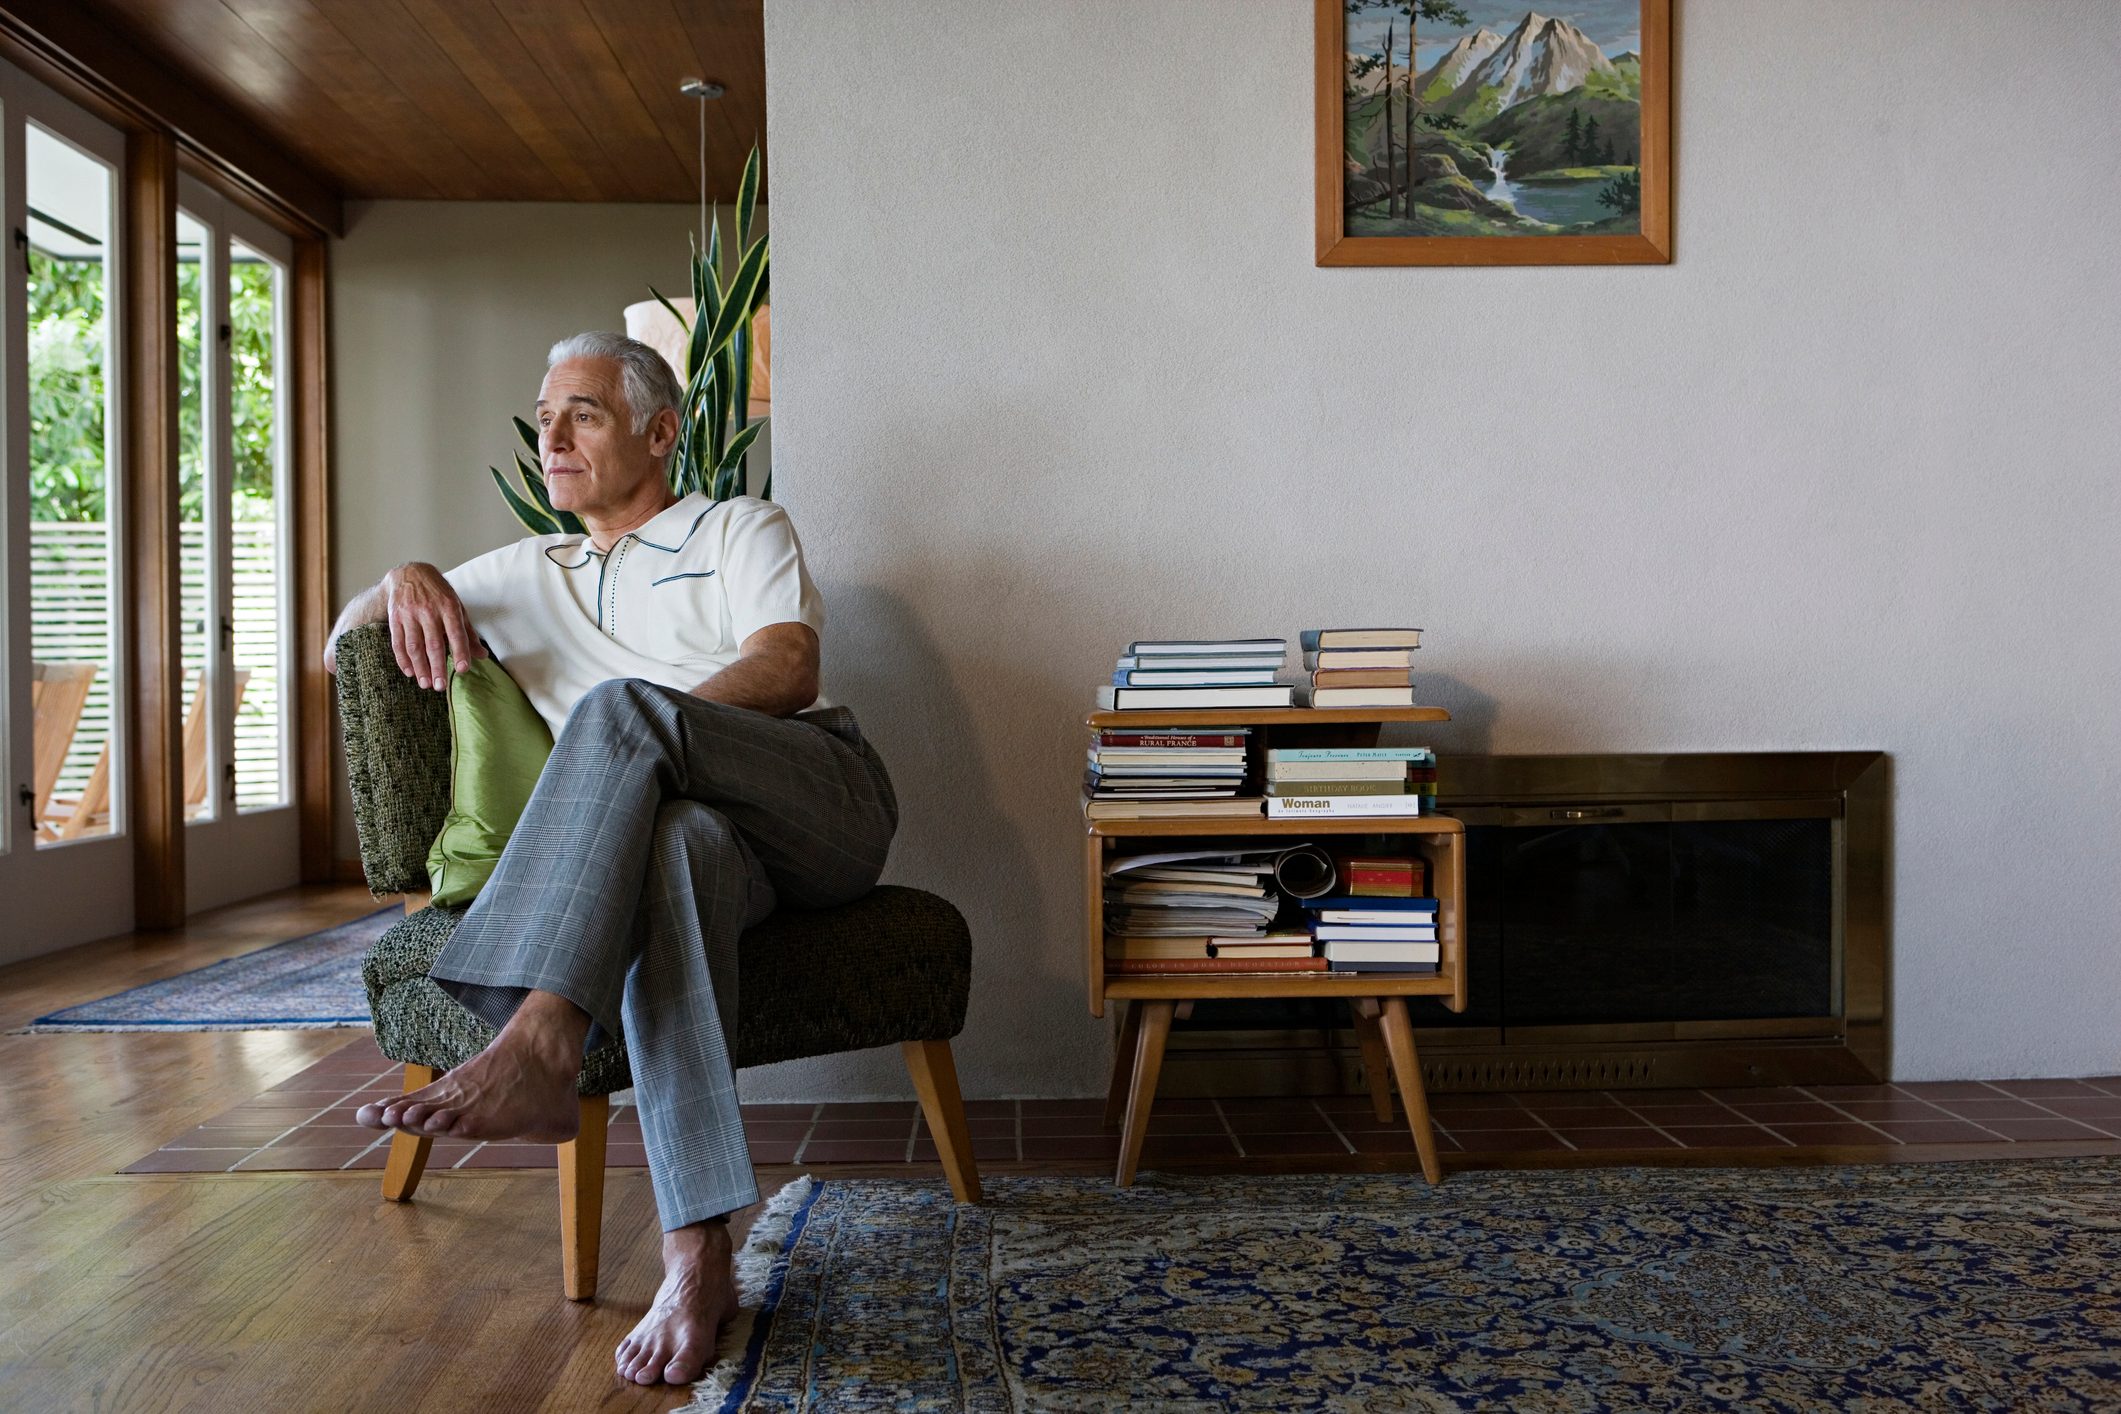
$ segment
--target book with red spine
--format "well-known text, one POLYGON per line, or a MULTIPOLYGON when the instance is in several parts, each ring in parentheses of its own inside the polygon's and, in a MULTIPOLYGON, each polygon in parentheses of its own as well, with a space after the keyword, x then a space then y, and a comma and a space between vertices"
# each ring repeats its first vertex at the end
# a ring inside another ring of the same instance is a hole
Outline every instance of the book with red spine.
POLYGON ((1210 958, 1124 959, 1105 958, 1104 966, 1107 974, 1125 975, 1193 973, 1323 972, 1329 970, 1326 960, 1320 957, 1255 958, 1228 955, 1210 958))

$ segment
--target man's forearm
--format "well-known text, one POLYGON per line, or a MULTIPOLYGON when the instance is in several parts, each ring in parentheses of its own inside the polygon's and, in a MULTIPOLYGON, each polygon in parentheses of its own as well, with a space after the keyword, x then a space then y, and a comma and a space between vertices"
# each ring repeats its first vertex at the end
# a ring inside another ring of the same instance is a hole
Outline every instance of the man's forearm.
POLYGON ((816 674, 809 663, 794 654, 752 654, 741 658, 690 690, 692 694, 709 700, 777 716, 789 716, 810 706, 817 696, 816 674))

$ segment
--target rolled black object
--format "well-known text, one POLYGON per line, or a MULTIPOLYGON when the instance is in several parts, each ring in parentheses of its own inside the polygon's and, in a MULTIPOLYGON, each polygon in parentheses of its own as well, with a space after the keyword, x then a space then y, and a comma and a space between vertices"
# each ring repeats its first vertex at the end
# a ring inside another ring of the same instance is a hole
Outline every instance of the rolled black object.
POLYGON ((1300 899, 1323 896, 1331 892, 1338 880, 1332 858, 1316 844, 1303 844, 1286 849, 1276 857, 1274 864, 1274 878, 1283 895, 1300 899))

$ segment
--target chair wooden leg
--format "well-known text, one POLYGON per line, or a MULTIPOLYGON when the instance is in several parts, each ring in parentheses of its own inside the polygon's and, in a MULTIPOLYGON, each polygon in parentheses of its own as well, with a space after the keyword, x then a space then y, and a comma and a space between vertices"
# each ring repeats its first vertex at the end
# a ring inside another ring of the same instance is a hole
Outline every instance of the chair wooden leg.
MULTIPOLYGON (((401 1132, 393 1135, 382 1180, 382 1196, 391 1201, 406 1202, 411 1200, 423 1174, 432 1143, 432 1138, 401 1132)), ((408 1093, 434 1082, 440 1072, 436 1067, 408 1063, 404 1070, 403 1092, 408 1093)))
POLYGON ((609 1101, 607 1095, 583 1096, 580 1101, 580 1128, 577 1139, 557 1146, 563 1258, 563 1282, 566 1298, 575 1301, 593 1301, 597 1284, 609 1101))
POLYGON ((957 1202, 977 1204, 981 1199, 981 1189, 949 1042, 945 1041, 907 1041, 901 1045, 930 1132, 957 1202))
POLYGON ((1124 1115, 1132 1074, 1142 1015, 1142 1007, 1139 1002, 1117 1002, 1125 1010, 1116 1044, 1103 1124, 1108 1129, 1119 1125, 1124 1115))
POLYGON ((1119 1187, 1129 1187, 1135 1178, 1175 1005, 1168 1001, 1142 1001, 1135 1004, 1143 1012, 1131 1077, 1120 1156, 1114 1182, 1119 1187))
POLYGON ((1383 998, 1378 1020, 1400 1093, 1406 1107, 1410 1128, 1425 1178, 1432 1184, 1441 1182, 1442 1172, 1435 1144, 1409 1018, 1404 997, 1383 998))
POLYGON ((1365 1078, 1376 1118, 1387 1123, 1394 1117, 1389 1056, 1375 1015, 1366 1013, 1360 1005, 1351 1004, 1356 1032, 1361 1051, 1365 1078))

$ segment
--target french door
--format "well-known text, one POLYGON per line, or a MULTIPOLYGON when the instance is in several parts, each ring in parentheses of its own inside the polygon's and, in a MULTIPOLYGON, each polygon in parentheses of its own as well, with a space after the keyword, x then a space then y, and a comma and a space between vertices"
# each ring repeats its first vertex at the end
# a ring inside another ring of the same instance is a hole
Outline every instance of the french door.
POLYGON ((131 928, 134 910, 132 828, 125 770, 130 692, 123 650, 129 567, 122 552, 127 511, 119 457, 125 440, 117 352, 121 348, 118 178, 125 154, 122 137, 6 64, 0 66, 0 226, 8 243, 0 264, 0 463, 0 760, 7 768, 0 820, 0 963, 131 928))
POLYGON ((180 183, 177 237, 182 644, 185 765, 187 911, 195 912, 299 882, 299 829, 294 801, 292 489, 290 479, 288 307, 292 241, 188 178, 180 183))

